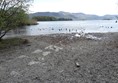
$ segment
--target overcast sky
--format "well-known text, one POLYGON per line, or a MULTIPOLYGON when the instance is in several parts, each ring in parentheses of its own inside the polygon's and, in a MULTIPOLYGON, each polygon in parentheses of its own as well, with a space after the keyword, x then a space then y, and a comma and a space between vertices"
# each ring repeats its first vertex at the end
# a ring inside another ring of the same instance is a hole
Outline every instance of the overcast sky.
POLYGON ((31 7, 30 8, 30 12, 47 12, 47 11, 51 12, 55 12, 62 11, 69 12, 73 13, 71 12, 77 13, 75 12, 80 12, 88 14, 104 15, 107 14, 118 14, 118 0, 34 0, 34 2, 33 2, 31 7))

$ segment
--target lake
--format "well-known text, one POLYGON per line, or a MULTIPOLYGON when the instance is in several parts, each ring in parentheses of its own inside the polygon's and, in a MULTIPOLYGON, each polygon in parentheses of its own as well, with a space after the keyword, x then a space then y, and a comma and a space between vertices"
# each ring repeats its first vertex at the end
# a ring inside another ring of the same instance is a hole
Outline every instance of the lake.
POLYGON ((41 35, 51 34, 60 33, 71 33, 80 32, 82 31, 86 33, 99 33, 114 32, 118 32, 118 23, 115 23, 115 20, 90 20, 86 21, 50 21, 42 22, 38 22, 38 25, 34 25, 22 27, 19 29, 14 30, 9 32, 7 35, 8 36, 17 36, 26 35, 30 36, 41 35))

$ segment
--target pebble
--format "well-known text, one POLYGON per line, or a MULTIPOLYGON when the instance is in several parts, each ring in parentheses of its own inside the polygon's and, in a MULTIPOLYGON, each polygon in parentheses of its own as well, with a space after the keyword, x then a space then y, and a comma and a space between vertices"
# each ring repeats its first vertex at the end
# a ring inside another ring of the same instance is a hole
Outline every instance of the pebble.
POLYGON ((75 62, 76 67, 80 67, 80 64, 77 62, 75 62))
POLYGON ((75 37, 81 37, 81 35, 77 34, 75 34, 75 37))
POLYGON ((40 59, 43 60, 44 60, 44 58, 40 59))

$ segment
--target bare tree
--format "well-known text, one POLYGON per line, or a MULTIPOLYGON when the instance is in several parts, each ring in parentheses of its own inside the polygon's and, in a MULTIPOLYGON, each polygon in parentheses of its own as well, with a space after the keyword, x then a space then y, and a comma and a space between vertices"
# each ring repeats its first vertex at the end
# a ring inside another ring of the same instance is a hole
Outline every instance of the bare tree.
POLYGON ((22 22, 21 17, 23 20, 22 16, 23 12, 25 14, 27 12, 28 8, 30 5, 32 0, 0 0, 0 40, 5 36, 8 31, 17 27, 18 27, 18 26, 20 22, 21 20, 22 22))

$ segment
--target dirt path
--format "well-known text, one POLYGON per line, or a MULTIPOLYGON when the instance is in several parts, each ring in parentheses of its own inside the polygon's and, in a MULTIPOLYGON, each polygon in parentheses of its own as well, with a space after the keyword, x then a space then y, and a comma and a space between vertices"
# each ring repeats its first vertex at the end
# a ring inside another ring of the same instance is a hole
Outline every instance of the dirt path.
POLYGON ((9 49, 3 50, 0 51, 0 83, 118 83, 118 44, 116 39, 118 39, 118 33, 109 33, 107 34, 89 34, 101 38, 100 40, 96 40, 88 38, 89 39, 85 38, 74 37, 74 35, 67 35, 63 34, 59 35, 55 35, 31 37, 22 37, 29 40, 31 40, 30 41, 29 45, 21 46, 14 47, 9 49))

